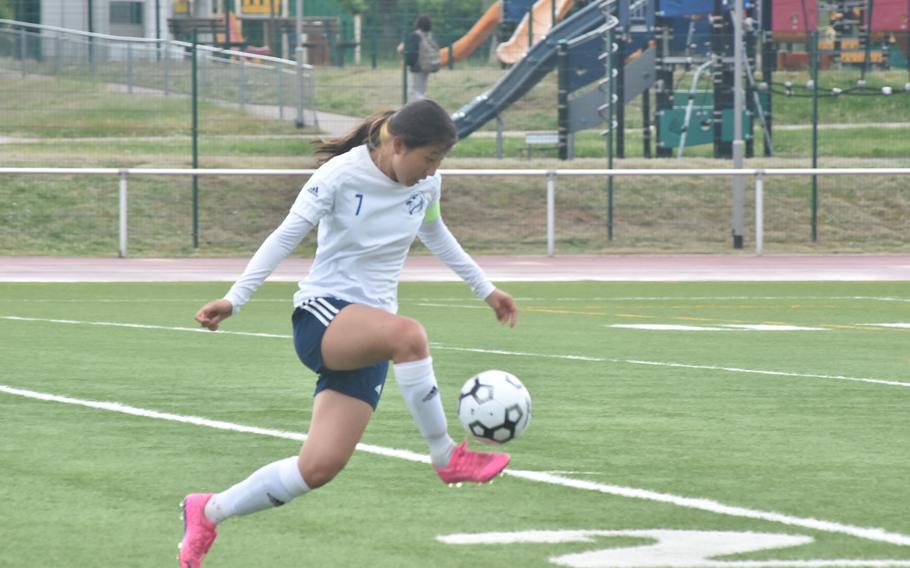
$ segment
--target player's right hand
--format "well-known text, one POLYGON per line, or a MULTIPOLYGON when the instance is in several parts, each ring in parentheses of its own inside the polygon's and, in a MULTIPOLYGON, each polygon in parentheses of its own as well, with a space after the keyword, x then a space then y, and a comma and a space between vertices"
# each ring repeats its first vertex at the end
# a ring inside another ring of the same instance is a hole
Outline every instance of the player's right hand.
POLYGON ((218 329, 220 323, 232 315, 233 307, 227 299, 219 299, 206 304, 199 309, 195 316, 196 321, 210 330, 215 331, 218 329))

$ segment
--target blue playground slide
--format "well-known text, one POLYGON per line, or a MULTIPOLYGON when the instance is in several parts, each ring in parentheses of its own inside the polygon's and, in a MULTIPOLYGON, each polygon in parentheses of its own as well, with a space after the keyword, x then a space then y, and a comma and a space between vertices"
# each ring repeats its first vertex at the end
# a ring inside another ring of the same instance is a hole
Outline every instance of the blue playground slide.
POLYGON ((533 46, 524 57, 509 70, 493 87, 464 106, 452 115, 460 139, 465 138, 530 91, 534 86, 557 66, 557 48, 560 41, 573 39, 597 29, 606 24, 603 8, 610 0, 602 0, 589 4, 551 29, 546 38, 533 46))

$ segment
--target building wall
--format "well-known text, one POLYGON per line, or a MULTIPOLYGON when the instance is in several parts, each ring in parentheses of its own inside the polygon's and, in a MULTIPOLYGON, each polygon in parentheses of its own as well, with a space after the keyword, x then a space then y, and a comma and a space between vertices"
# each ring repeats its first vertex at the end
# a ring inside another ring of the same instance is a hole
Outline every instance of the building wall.
MULTIPOLYGON (((160 28, 162 38, 169 38, 167 20, 172 15, 172 0, 93 0, 93 31, 97 33, 138 37, 155 38, 157 29, 160 28), (114 12, 122 16, 127 5, 124 1, 136 5, 141 24, 136 24, 111 22, 112 10, 111 4, 115 3, 114 12), (159 9, 159 23, 157 27, 155 21, 156 3, 159 9)), ((41 0, 41 24, 85 31, 89 31, 88 0, 41 0)), ((206 0, 210 10, 211 0, 206 0)))

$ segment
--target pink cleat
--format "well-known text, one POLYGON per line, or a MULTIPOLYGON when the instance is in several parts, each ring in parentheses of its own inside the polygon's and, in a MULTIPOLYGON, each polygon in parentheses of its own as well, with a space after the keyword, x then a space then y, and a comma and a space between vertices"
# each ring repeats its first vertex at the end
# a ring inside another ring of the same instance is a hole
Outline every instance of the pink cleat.
POLYGON ((204 515, 205 506, 213 494, 194 493, 186 496, 181 506, 183 511, 184 527, 184 534, 180 546, 179 560, 181 568, 200 568, 203 559, 217 536, 216 525, 204 515))
POLYGON ((449 484, 467 481, 479 483, 484 483, 489 481, 505 469, 509 462, 510 458, 509 454, 488 452, 475 452, 467 449, 466 441, 456 446, 447 466, 443 468, 434 467, 443 482, 449 484))

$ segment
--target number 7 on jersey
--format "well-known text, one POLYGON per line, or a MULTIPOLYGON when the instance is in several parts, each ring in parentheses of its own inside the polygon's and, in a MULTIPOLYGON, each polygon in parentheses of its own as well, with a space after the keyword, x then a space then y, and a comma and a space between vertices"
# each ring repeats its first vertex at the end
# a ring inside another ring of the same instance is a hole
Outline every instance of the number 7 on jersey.
POLYGON ((355 196, 357 200, 357 203, 355 212, 355 216, 358 216, 361 210, 364 194, 360 193, 355 194, 355 196))

